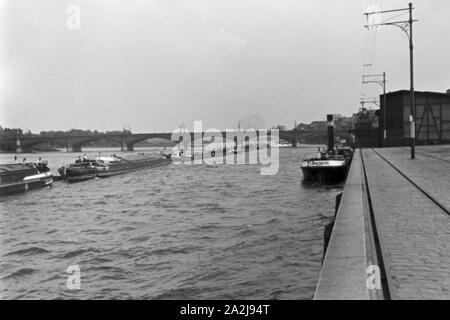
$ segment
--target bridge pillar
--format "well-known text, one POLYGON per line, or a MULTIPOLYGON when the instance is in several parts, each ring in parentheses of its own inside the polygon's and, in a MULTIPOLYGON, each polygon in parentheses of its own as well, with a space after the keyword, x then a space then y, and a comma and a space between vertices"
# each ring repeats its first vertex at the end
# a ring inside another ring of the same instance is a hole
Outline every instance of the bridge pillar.
POLYGON ((67 138, 66 136, 65 143, 66 152, 72 152, 72 149, 71 140, 68 136, 67 138))
POLYGON ((134 151, 134 144, 127 144, 127 151, 134 151))
POLYGON ((82 152, 82 150, 81 145, 75 145, 67 144, 66 147, 66 152, 82 152))
POLYGON ((293 134, 292 147, 297 147, 296 133, 294 130, 293 134))
POLYGON ((33 151, 33 147, 32 145, 30 146, 22 146, 21 148, 17 149, 16 148, 16 153, 32 153, 33 151), (19 150, 21 151, 18 151, 19 150))
POLYGON ((126 142, 126 138, 123 134, 121 137, 121 151, 125 151, 126 142))
POLYGON ((17 135, 16 142, 15 152, 18 153, 22 153, 23 151, 21 147, 21 144, 19 135, 17 135))

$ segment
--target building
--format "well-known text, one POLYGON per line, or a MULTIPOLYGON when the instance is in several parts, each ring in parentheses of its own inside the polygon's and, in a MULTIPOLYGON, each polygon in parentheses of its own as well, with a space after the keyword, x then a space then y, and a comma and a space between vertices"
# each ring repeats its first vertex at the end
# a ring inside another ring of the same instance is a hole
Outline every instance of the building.
POLYGON ((379 117, 380 110, 369 110, 365 108, 361 108, 358 113, 354 114, 352 118, 354 130, 353 130, 355 138, 355 146, 360 148, 377 147, 381 146, 380 134, 379 117))
MULTIPOLYGON (((450 143, 450 89, 447 93, 431 92, 415 92, 416 116, 416 144, 421 145, 450 143)), ((384 120, 384 95, 380 96, 381 107, 379 114, 379 133, 382 146, 401 146, 410 144, 410 115, 411 111, 410 104, 410 90, 401 90, 386 94, 386 111, 387 135, 385 143, 383 140, 384 120)))

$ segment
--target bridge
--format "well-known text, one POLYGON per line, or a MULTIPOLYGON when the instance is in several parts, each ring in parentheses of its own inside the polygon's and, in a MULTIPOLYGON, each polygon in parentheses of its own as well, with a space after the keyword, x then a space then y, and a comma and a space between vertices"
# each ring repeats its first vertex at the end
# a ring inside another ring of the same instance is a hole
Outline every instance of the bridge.
MULTIPOLYGON (((32 152, 34 146, 41 144, 56 145, 65 146, 66 152, 82 152, 82 146, 90 142, 103 140, 115 142, 120 145, 121 150, 133 151, 135 144, 145 140, 159 138, 171 141, 172 133, 138 133, 134 134, 124 133, 119 134, 106 134, 84 135, 68 135, 45 137, 47 136, 33 136, 11 137, 0 137, 0 149, 7 151, 19 153, 27 153, 32 152)), ((290 142, 294 147, 300 140, 300 131, 296 130, 291 130, 287 131, 279 131, 279 138, 290 142)), ((194 139, 194 132, 190 132, 192 142, 194 139)), ((226 132, 222 132, 223 137, 226 137, 226 132)), ((256 130, 258 137, 260 131, 256 130)), ((181 141, 177 139, 176 142, 181 141)))

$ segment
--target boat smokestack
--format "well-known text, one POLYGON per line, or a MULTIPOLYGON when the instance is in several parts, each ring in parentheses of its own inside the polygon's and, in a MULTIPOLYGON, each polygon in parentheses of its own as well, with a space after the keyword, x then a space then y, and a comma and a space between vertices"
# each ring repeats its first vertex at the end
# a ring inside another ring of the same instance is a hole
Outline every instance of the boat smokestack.
POLYGON ((330 114, 326 116, 328 117, 327 118, 328 126, 327 124, 328 132, 328 150, 329 152, 333 151, 334 147, 334 129, 333 116, 334 115, 330 114))

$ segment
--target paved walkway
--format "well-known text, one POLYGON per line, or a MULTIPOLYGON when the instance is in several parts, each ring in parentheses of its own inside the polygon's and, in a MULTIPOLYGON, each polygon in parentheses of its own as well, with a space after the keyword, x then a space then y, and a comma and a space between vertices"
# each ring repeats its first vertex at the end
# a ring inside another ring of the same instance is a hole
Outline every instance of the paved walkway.
POLYGON ((410 160, 410 152, 409 148, 396 148, 374 149, 399 169, 413 181, 436 199, 450 211, 450 146, 428 146, 426 147, 418 147, 415 160, 410 160))
MULTIPOLYGON (((374 151, 365 149, 363 154, 373 208, 381 243, 386 270, 392 277, 392 290, 391 294, 393 299, 450 299, 450 217, 446 214, 387 163, 380 158, 374 151)), ((409 150, 404 148, 393 148, 376 150, 390 161, 412 180, 448 208, 450 208, 450 164, 443 160, 418 154, 415 161, 408 160, 409 156, 409 150)), ((440 155, 438 146, 433 151, 440 155)), ((419 152, 426 152, 419 148, 419 152)))

